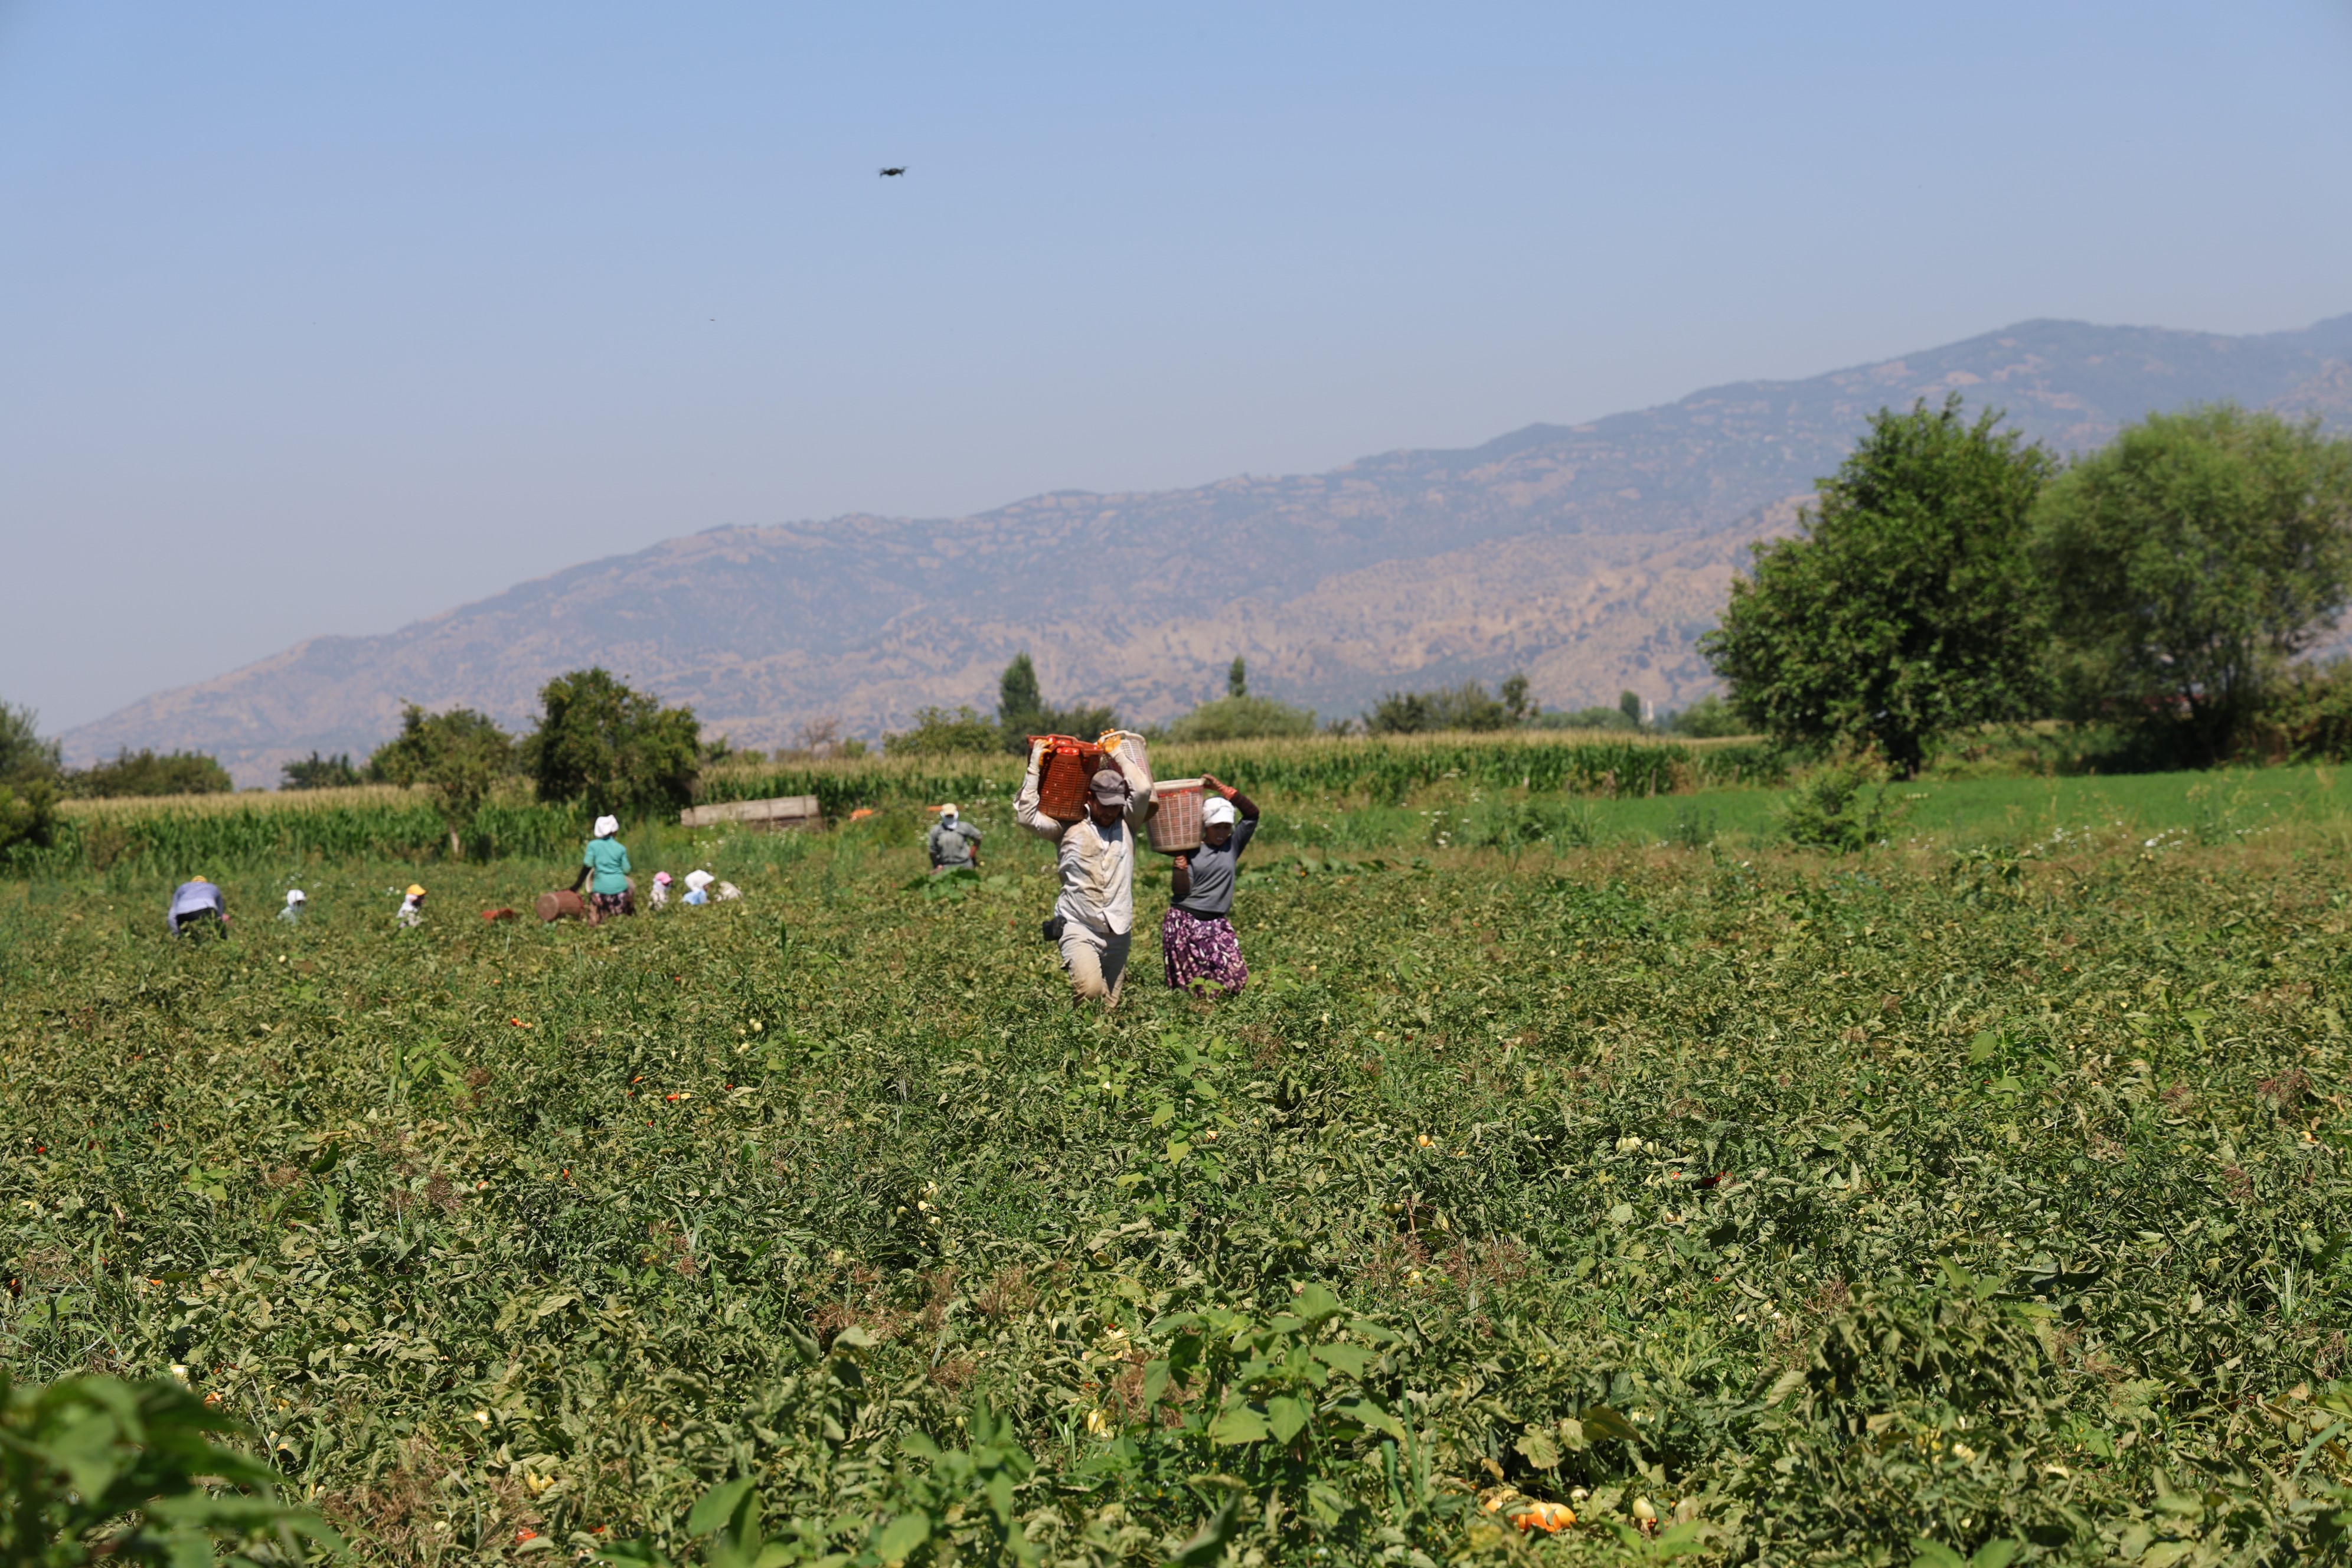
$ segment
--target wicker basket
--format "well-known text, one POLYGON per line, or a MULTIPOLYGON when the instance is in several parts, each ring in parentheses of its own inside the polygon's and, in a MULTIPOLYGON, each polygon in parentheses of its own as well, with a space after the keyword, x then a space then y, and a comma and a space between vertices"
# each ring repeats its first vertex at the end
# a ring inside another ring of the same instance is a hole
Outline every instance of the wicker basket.
POLYGON ((1157 808, 1146 823, 1150 847, 1166 854, 1187 853, 1200 847, 1202 842, 1202 809, 1205 799, 1201 778, 1162 781, 1154 785, 1153 799, 1157 808))
POLYGON ((535 911, 544 922, 565 918, 578 919, 585 916, 585 904, 577 893, 567 889, 542 893, 535 901, 535 911))
POLYGON ((1075 823, 1087 816, 1087 800, 1093 774, 1103 766, 1106 754, 1101 746, 1066 735, 1030 736, 1031 742, 1047 742, 1039 781, 1040 811, 1046 816, 1064 823, 1075 823))

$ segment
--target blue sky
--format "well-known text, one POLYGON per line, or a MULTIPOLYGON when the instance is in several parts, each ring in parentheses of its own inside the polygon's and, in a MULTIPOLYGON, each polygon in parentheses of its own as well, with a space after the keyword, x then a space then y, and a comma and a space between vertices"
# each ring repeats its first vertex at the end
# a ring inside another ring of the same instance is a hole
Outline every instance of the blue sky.
POLYGON ((53 731, 327 632, 379 632, 573 563, 704 528, 869 511, 951 514, 1051 489, 1159 489, 1252 472, 1312 471, 1395 446, 1467 446, 1534 421, 1577 421, 1747 376, 1799 377, 2044 315, 2246 332, 2352 311, 2352 5, 2270 0, 2231 5, 128 5, 106 0, 0 0, 0 509, 16 586, 0 626, 0 699, 36 704, 53 731))

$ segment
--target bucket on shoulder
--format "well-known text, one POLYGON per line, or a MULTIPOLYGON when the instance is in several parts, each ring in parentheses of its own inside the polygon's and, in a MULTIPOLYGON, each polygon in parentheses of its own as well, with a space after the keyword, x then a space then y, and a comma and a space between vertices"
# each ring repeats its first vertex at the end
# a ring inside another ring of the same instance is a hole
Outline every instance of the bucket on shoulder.
POLYGON ((1152 849, 1168 854, 1187 853, 1200 847, 1203 840, 1202 813, 1204 798, 1202 781, 1198 777, 1158 782, 1152 791, 1156 809, 1147 822, 1147 837, 1152 849))
POLYGON ((1106 752, 1100 745, 1066 735, 1030 736, 1032 743, 1042 741, 1048 744, 1041 763, 1039 795, 1041 813, 1057 821, 1073 824, 1087 816, 1087 798, 1093 774, 1104 765, 1106 752))

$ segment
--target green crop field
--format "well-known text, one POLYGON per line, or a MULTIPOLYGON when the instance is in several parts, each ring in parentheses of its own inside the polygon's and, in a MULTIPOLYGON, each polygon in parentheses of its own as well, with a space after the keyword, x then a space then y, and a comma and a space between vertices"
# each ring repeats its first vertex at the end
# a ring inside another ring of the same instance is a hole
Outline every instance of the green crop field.
POLYGON ((1074 1015, 1037 928, 1053 888, 1045 852, 1006 833, 1001 798, 970 801, 991 837, 978 879, 920 879, 912 805, 822 837, 635 835, 640 867, 706 865, 744 888, 741 901, 589 928, 481 920, 550 886, 561 858, 430 866, 427 926, 391 929, 412 861, 254 847, 221 876, 239 919, 229 942, 169 942, 159 856, 0 885, 0 1189, 6 1209, 0 1359, 17 1376, 183 1374, 250 1425, 286 1478, 373 1563, 467 1563, 618 1552, 723 1560, 711 1532, 766 1542, 739 1560, 829 1563, 1586 1562, 2196 1563, 2342 1560, 2351 1522, 2352 1110, 2345 1099, 2348 851, 2323 774, 1936 784, 1895 847, 1843 860, 1759 847, 1769 793, 1530 801, 1517 779, 1439 770, 1428 795, 1265 790, 1269 822, 1236 906, 1254 982, 1222 1005, 1170 994, 1150 935, 1118 1013, 1074 1015), (1556 806, 1603 812, 1598 828, 1511 827, 1556 806), (1527 1501, 1567 1503, 1575 1523, 1521 1533, 1527 1501), (268 918, 293 881, 315 911, 299 929, 268 918))

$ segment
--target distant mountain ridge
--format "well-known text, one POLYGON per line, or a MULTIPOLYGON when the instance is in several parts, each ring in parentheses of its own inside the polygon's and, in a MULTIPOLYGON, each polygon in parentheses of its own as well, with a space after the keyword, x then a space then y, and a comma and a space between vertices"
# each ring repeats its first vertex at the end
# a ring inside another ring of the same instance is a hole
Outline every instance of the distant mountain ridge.
POLYGON ((1528 671, 1537 696, 1552 707, 1611 700, 1624 687, 1669 706, 1708 688, 1694 639, 1712 624, 1749 542, 1790 529, 1814 479, 1835 469, 1870 413, 1956 392, 2062 450, 2088 449, 2146 412, 2226 398, 2352 426, 2352 314, 2299 331, 2242 337, 2038 320, 1917 354, 1797 381, 1740 383, 1578 426, 1535 425, 1470 449, 1391 451, 1321 475, 1233 479, 1186 490, 1135 494, 1047 493, 968 518, 928 520, 852 515, 820 522, 716 529, 565 570, 379 637, 320 637, 221 677, 152 695, 63 737, 77 760, 142 746, 213 751, 243 783, 274 782, 278 763, 312 750, 364 752, 393 731, 401 700, 473 706, 520 725, 549 675, 595 661, 698 710, 709 731, 767 748, 790 742, 801 722, 832 714, 868 736, 904 723, 924 703, 992 705, 995 675, 1015 650, 1032 650, 1051 700, 1110 701, 1138 721, 1166 718, 1216 692, 1232 657, 1248 657, 1254 688, 1335 714, 1358 712, 1383 689, 1528 671))

